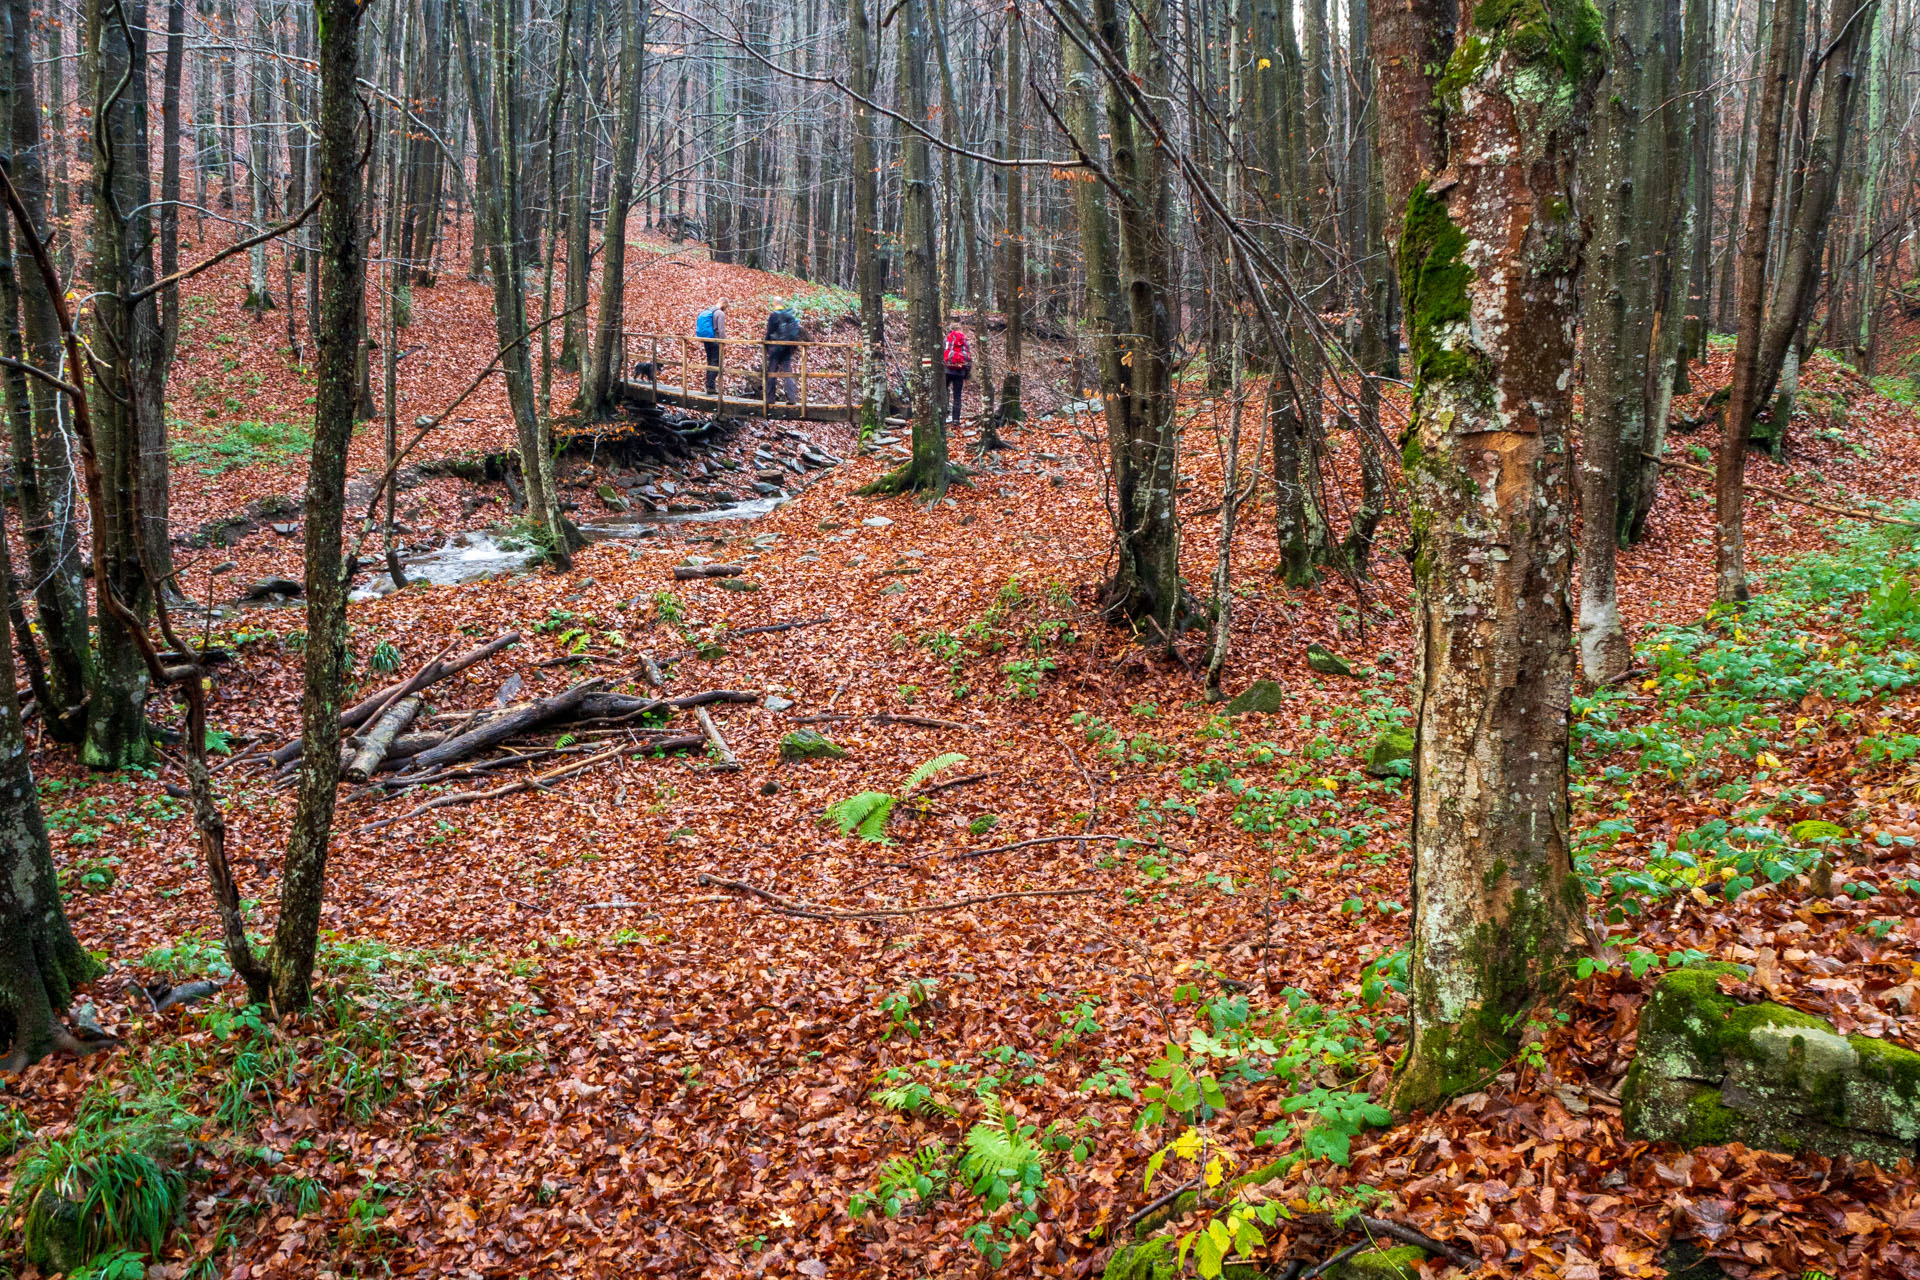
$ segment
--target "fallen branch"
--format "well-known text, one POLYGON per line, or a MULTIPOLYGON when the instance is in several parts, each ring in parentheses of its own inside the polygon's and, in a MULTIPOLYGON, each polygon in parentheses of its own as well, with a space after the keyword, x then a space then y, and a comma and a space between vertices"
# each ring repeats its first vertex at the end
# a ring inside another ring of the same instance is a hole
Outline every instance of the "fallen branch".
MULTIPOLYGON (((1391 1220, 1357 1214, 1349 1223, 1362 1227, 1371 1236, 1384 1236, 1422 1249, 1470 1272, 1483 1266, 1482 1258, 1440 1240, 1412 1226, 1391 1220)), ((1335 1220, 1329 1215, 1314 1215, 1332 1224, 1335 1220)))
POLYGON ((792 722, 799 725, 842 722, 857 719, 863 719, 876 724, 946 729, 963 732, 974 732, 975 726, 965 723, 928 717, 887 713, 871 713, 863 716, 853 713, 818 713, 796 718, 792 722))
MULTIPOLYGON (((1744 488, 1781 500, 1849 518, 1909 529, 1920 529, 1920 524, 1867 511, 1847 508, 1798 495, 1750 480, 1744 480, 1744 488)), ((1669 456, 1643 451, 1642 457, 1665 466, 1711 478, 1717 478, 1715 472, 1705 467, 1681 461, 1669 456)))
POLYGON ((541 700, 494 718, 478 727, 422 752, 414 758, 415 766, 424 769, 436 768, 502 742, 516 734, 578 711, 589 695, 598 690, 602 682, 596 678, 577 685, 554 697, 541 700))
POLYGON ((728 564, 705 564, 703 565, 678 565, 673 567, 672 574, 675 581, 683 581, 738 576, 744 574, 745 566, 728 564))
POLYGON ((982 849, 965 851, 947 856, 947 861, 958 861, 1047 844, 1088 841, 1117 841, 1133 838, 1120 834, 1097 833, 1082 835, 1061 835, 1028 839, 1009 844, 982 849))
MULTIPOLYGON (((417 693, 431 685, 468 668, 521 640, 520 632, 512 631, 451 660, 445 660, 445 649, 405 681, 375 694, 343 712, 340 721, 342 732, 356 728, 370 720, 380 711, 404 697, 417 693)), ((300 739, 296 739, 272 753, 271 759, 276 766, 283 766, 301 755, 300 739)))
POLYGON ((381 767, 399 735, 419 712, 422 704, 418 696, 408 696, 382 715, 369 734, 345 771, 346 781, 363 784, 381 767))
POLYGON ((785 915, 824 921, 896 918, 941 912, 1012 899, 1090 895, 1105 892, 1099 888, 1017 891, 975 896, 921 907, 881 909, 866 911, 841 911, 799 900, 788 899, 748 883, 702 873, 695 880, 700 885, 731 889, 759 898, 785 915))
POLYGON ((626 752, 625 745, 551 771, 518 780, 487 791, 453 793, 429 800, 401 814, 364 825, 358 830, 363 833, 374 831, 439 808, 502 797, 538 787, 580 772, 596 764, 626 752))
POLYGON ((704 706, 695 707, 695 715, 708 743, 712 746, 718 759, 717 768, 723 771, 738 772, 742 767, 730 749, 704 706))
POLYGON ((1300 1280, 1311 1280, 1329 1271, 1350 1259, 1368 1247, 1370 1243, 1367 1239, 1350 1246, 1305 1272, 1300 1280))
POLYGON ((1097 814, 1099 807, 1098 793, 1093 778, 1072 748, 1062 736, 1055 739, 1061 745, 1080 774, 1089 792, 1089 807, 1087 818, 1089 825, 1097 814))
POLYGON ((992 775, 988 770, 958 777, 920 789, 918 794, 924 796, 982 781, 992 775))
POLYGON ((730 637, 781 632, 822 624, 831 621, 830 617, 823 617, 727 630, 725 634, 730 637))

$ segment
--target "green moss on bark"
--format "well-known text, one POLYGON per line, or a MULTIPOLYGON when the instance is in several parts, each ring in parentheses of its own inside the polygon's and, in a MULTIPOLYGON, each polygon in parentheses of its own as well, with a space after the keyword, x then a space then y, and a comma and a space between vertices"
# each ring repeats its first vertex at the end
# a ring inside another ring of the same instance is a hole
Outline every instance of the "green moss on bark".
POLYGON ((1448 330, 1465 324, 1471 315, 1468 288, 1474 273, 1464 257, 1468 238, 1424 181, 1408 197, 1399 249, 1400 273, 1417 388, 1457 382, 1482 383, 1487 375, 1483 360, 1474 351, 1449 344, 1448 330))
POLYGON ((1428 1256, 1422 1248, 1410 1245, 1400 1245, 1388 1248, 1377 1248, 1363 1252, 1344 1262, 1331 1273, 1335 1280, 1416 1280, 1420 1273, 1420 1264, 1428 1256))
POLYGON ((1481 0, 1473 9, 1473 24, 1478 35, 1511 51, 1532 64, 1547 63, 1557 67, 1568 82, 1580 82, 1595 68, 1595 60, 1605 54, 1603 16, 1588 0, 1481 0))

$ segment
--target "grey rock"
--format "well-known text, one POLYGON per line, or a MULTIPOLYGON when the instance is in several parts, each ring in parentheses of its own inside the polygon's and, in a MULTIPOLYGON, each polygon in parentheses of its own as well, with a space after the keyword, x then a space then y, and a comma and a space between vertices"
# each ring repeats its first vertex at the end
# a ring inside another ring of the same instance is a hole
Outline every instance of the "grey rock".
POLYGON ((1284 701, 1284 692, 1277 682, 1270 680, 1258 680, 1226 704, 1225 710, 1229 717, 1252 713, 1263 714, 1273 714, 1280 710, 1284 701))

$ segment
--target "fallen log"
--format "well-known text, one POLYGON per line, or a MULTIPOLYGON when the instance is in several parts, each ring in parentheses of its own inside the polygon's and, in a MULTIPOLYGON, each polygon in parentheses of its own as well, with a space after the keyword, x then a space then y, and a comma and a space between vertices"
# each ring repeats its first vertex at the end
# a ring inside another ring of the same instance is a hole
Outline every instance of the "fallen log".
POLYGON ((737 690, 713 690, 669 698, 649 698, 629 694, 597 693, 588 697, 579 709, 582 718, 603 719, 630 718, 661 711, 686 710, 718 703, 753 703, 760 699, 759 693, 737 690))
POLYGON ((675 580, 681 581, 738 576, 745 572, 744 566, 728 564, 704 564, 702 565, 675 565, 672 571, 675 580))
POLYGON ((355 783, 363 783, 382 766, 399 734, 409 725, 421 708, 421 700, 416 694, 403 699, 380 717, 345 771, 346 780, 355 783))
MULTIPOLYGON (((522 634, 512 630, 483 645, 451 659, 446 658, 447 649, 442 651, 406 680, 379 692, 343 712, 340 723, 343 731, 357 728, 400 699, 416 693, 443 679, 467 669, 519 641, 522 634)), ((276 766, 283 766, 301 755, 301 740, 296 738, 274 752, 270 758, 276 766)))
POLYGON ((518 733, 530 730, 558 718, 577 713, 589 695, 599 690, 603 682, 596 678, 574 686, 561 694, 513 709, 413 757, 413 766, 420 769, 435 769, 502 742, 518 733))

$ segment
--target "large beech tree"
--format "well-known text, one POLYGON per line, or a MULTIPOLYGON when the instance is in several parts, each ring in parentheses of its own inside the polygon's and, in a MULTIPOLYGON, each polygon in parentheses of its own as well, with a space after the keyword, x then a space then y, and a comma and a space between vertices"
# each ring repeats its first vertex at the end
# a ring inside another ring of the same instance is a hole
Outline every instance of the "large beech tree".
POLYGON ((1390 0, 1371 12, 1381 96, 1380 137, 1389 210, 1398 210, 1398 261, 1414 375, 1412 419, 1405 442, 1417 601, 1411 1043, 1398 1072, 1393 1101, 1401 1111, 1429 1107, 1485 1078, 1509 1057, 1526 1012, 1551 988, 1582 931, 1583 900, 1568 852, 1568 719, 1572 672, 1570 585, 1573 509, 1569 427, 1581 229, 1574 201, 1574 157, 1601 54, 1599 15, 1583 0, 1485 0, 1457 11, 1451 0, 1390 0))

